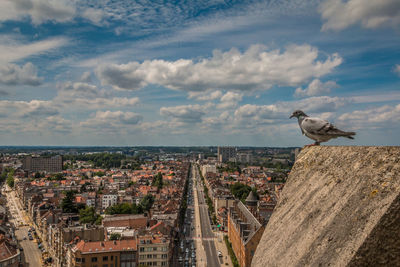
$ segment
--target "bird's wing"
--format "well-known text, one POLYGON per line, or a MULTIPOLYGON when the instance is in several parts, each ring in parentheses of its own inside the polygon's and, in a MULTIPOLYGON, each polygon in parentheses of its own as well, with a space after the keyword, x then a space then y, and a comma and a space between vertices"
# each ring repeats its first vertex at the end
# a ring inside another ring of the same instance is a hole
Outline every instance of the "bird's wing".
POLYGON ((306 132, 312 134, 324 135, 328 134, 329 130, 336 129, 332 124, 327 121, 324 120, 319 118, 314 118, 308 117, 303 120, 301 124, 301 128, 306 132))

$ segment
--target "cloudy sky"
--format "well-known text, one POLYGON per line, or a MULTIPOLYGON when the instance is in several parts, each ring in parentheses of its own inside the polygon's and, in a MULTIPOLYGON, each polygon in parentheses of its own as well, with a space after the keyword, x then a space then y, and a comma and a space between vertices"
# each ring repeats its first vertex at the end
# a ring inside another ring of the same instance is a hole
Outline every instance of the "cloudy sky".
POLYGON ((226 145, 249 146, 300 146, 313 142, 300 134, 297 122, 288 118, 294 109, 301 109, 310 115, 325 118, 341 128, 358 132, 355 140, 337 139, 328 144, 353 145, 400 145, 400 0, 272 0, 268 1, 246 0, 159 1, 141 0, 0 0, 0 145, 226 145))

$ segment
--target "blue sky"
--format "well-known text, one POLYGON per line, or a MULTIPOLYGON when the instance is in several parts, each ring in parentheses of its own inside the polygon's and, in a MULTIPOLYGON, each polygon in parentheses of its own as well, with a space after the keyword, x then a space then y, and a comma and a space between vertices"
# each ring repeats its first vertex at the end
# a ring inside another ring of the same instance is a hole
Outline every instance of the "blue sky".
POLYGON ((356 140, 338 139, 328 143, 334 145, 399 145, 400 125, 400 2, 396 0, 344 0, 198 1, 141 1, 123 0, 117 1, 79 0, 2 0, 0 6, 0 145, 178 145, 299 146, 313 142, 301 135, 296 121, 288 118, 294 109, 301 109, 310 115, 325 118, 340 128, 357 132, 356 140))

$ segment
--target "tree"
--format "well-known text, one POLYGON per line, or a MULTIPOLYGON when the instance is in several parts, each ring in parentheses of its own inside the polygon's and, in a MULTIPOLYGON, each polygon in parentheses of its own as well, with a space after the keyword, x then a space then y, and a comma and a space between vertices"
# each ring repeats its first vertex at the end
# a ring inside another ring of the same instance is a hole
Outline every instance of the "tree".
POLYGON ((150 194, 148 194, 141 200, 140 205, 143 209, 145 211, 149 211, 151 208, 154 202, 154 196, 150 194))
MULTIPOLYGON (((98 224, 99 217, 101 218, 101 216, 97 214, 96 213, 94 208, 86 206, 85 208, 79 210, 79 221, 82 223, 94 224, 98 224)), ((101 220, 100 221, 101 224, 101 220)))
POLYGON ((110 240, 119 240, 121 237, 122 236, 118 233, 112 233, 110 236, 110 240))
POLYGON ((237 198, 244 202, 248 195, 249 195, 250 191, 254 191, 252 192, 258 197, 257 191, 255 188, 251 188, 250 186, 237 182, 236 183, 232 185, 230 189, 232 194, 237 198))
POLYGON ((152 186, 156 186, 158 189, 159 191, 163 186, 163 177, 161 173, 159 171, 155 177, 154 177, 152 182, 152 186))
POLYGON ((8 186, 11 188, 15 187, 14 186, 14 179, 12 175, 10 174, 12 173, 9 173, 6 181, 8 186))
POLYGON ((75 197, 75 192, 71 190, 69 191, 67 191, 65 196, 62 201, 61 206, 62 209, 64 213, 77 213, 78 211, 77 207, 74 201, 75 197))

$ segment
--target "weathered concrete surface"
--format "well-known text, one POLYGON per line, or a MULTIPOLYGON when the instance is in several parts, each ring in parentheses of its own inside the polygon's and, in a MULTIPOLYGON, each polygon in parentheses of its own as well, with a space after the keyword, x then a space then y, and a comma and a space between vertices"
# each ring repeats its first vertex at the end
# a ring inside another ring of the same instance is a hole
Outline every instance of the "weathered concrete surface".
POLYGON ((260 267, 275 266, 284 267, 299 266, 400 266, 400 147, 342 147, 319 146, 302 149, 284 188, 277 206, 267 226, 253 259, 252 266, 260 267))

